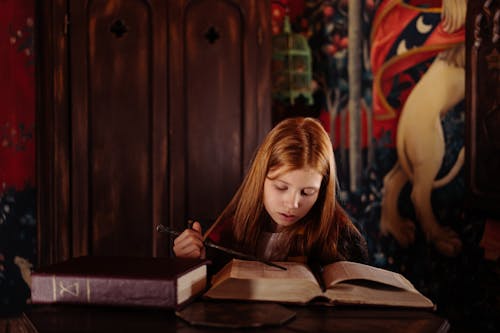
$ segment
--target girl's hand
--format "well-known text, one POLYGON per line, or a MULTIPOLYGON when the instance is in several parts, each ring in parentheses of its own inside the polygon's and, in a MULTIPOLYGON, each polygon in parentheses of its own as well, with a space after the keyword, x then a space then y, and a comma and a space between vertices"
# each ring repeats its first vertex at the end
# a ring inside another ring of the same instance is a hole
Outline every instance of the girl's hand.
POLYGON ((199 258, 204 259, 206 252, 203 243, 202 229, 199 222, 194 222, 191 229, 187 229, 174 239, 174 243, 173 250, 176 256, 176 257, 187 258, 199 258))

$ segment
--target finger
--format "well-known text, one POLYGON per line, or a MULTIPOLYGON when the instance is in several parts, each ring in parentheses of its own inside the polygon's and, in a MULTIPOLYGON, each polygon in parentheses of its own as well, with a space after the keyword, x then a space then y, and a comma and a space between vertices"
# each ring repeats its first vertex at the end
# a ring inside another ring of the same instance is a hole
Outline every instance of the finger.
POLYGON ((177 237, 174 239, 174 243, 173 250, 177 257, 193 257, 200 258, 204 253, 204 249, 203 238, 201 232, 201 226, 199 222, 195 222, 192 227, 185 230, 177 237))
POLYGON ((202 233, 202 228, 200 223, 198 222, 194 222, 192 226, 192 230, 194 230, 200 233, 201 235, 202 233))
POLYGON ((192 258, 201 258, 202 250, 200 249, 195 249, 187 255, 189 256, 187 257, 192 258))
POLYGON ((206 257, 206 248, 203 246, 201 250, 200 256, 198 256, 202 259, 205 259, 206 257))
POLYGON ((195 230, 189 229, 185 229, 180 235, 174 239, 174 244, 178 244, 183 242, 188 241, 191 239, 199 239, 201 242, 202 238, 202 235, 198 232, 195 230))
POLYGON ((175 252, 174 250, 176 257, 181 258, 201 258, 201 253, 200 249, 196 248, 191 251, 187 251, 175 252))
POLYGON ((174 252, 177 257, 200 257, 203 247, 202 245, 193 243, 187 243, 189 244, 184 244, 178 245, 173 248, 174 252))
POLYGON ((196 244, 200 247, 203 246, 203 240, 202 235, 198 232, 194 230, 187 229, 178 237, 174 239, 174 246, 179 246, 177 247, 183 248, 190 244, 196 244))
POLYGON ((189 246, 179 251, 177 256, 180 257, 197 258, 201 258, 204 251, 204 248, 200 248, 196 246, 189 246))
POLYGON ((200 235, 193 231, 191 233, 187 234, 183 237, 181 238, 180 236, 174 240, 174 246, 180 249, 182 249, 192 244, 195 245, 200 248, 203 246, 203 242, 200 235))

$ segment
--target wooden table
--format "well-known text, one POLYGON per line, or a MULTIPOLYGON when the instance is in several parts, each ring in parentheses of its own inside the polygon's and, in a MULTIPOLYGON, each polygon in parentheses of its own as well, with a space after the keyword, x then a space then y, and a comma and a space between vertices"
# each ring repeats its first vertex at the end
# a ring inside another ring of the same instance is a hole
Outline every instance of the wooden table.
MULTIPOLYGON (((180 332, 184 333, 217 332, 291 332, 383 332, 392 333, 448 332, 450 327, 448 321, 428 311, 397 309, 352 308, 306 307, 288 306, 284 308, 295 313, 294 317, 279 326, 237 329, 233 328, 221 328, 192 325, 177 316, 173 310, 140 309, 78 306, 35 306, 17 318, 3 319, 0 323, 0 333, 55 333, 114 332, 180 332)), ((219 304, 224 309, 230 310, 230 305, 219 304)))

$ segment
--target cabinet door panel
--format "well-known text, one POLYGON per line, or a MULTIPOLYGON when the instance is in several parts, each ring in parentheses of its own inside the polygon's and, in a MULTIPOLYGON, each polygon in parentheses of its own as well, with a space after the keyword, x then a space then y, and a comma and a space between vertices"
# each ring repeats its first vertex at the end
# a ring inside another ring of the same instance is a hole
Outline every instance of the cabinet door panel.
POLYGON ((203 1, 176 1, 172 3, 169 12, 170 98, 170 170, 171 224, 178 229, 184 228, 187 219, 196 219, 205 222, 205 227, 218 216, 237 189, 249 164, 254 150, 271 125, 269 92, 270 58, 269 2, 253 0, 230 1, 224 0, 207 0, 203 1))
POLYGON ((224 208, 239 184, 242 176, 242 145, 243 139, 242 122, 243 118, 242 95, 243 82, 242 77, 242 57, 244 44, 242 40, 243 22, 239 9, 228 2, 218 1, 196 2, 186 10, 185 48, 186 124, 186 129, 187 211, 188 216, 204 220, 214 218, 224 208), (212 11, 219 15, 209 16, 205 14, 212 11))
MULTIPOLYGON (((160 40, 165 33, 153 29, 165 28, 165 24, 156 24, 154 12, 163 10, 161 3, 128 0, 116 1, 95 0, 93 1, 72 3, 72 39, 70 64, 72 105, 72 163, 74 250, 75 254, 91 253, 97 255, 109 254, 151 255, 152 243, 153 199, 155 195, 152 184, 154 169, 159 160, 157 155, 153 159, 154 124, 153 120, 157 118, 164 119, 165 109, 154 108, 156 98, 164 98, 152 94, 155 70, 159 69, 155 63, 155 49, 166 44, 160 40)), ((167 153, 159 151, 159 155, 167 153)))
POLYGON ((189 217, 211 222, 227 203, 239 184, 255 148, 270 127, 270 2, 258 0, 79 0, 70 1, 47 0, 40 4, 42 21, 39 46, 43 53, 40 69, 39 137, 40 153, 38 170, 39 198, 39 243, 40 263, 44 264, 86 254, 101 255, 170 256, 170 237, 154 232, 155 225, 162 223, 181 229, 189 217))
POLYGON ((467 162, 468 204, 472 209, 483 211, 500 218, 500 125, 500 109, 499 105, 500 91, 500 63, 499 59, 500 47, 500 7, 496 1, 469 1, 467 12, 467 58, 466 80, 467 84, 467 117, 466 150, 467 162))

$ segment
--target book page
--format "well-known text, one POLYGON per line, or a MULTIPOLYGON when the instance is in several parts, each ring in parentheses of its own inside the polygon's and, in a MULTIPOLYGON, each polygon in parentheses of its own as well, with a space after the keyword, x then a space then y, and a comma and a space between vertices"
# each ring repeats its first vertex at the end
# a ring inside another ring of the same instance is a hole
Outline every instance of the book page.
POLYGON ((308 267, 304 263, 290 262, 275 262, 279 265, 288 269, 286 271, 275 267, 273 267, 257 261, 250 261, 234 259, 232 263, 231 277, 254 279, 260 278, 263 279, 291 279, 308 280, 316 282, 314 276, 308 267))
POLYGON ((344 261, 340 261, 324 267, 323 276, 327 288, 344 281, 353 280, 363 280, 372 281, 380 283, 410 291, 416 291, 413 285, 405 277, 398 273, 359 263, 344 261))
POLYGON ((408 307, 415 308, 432 309, 434 305, 431 300, 419 293, 405 290, 390 286, 376 285, 369 282, 362 282, 358 283, 340 283, 335 285, 325 292, 333 304, 360 305, 389 306, 408 307))
POLYGON ((229 275, 226 267, 221 270, 222 274, 213 280, 213 285, 205 295, 207 297, 221 299, 230 299, 251 300, 305 303, 316 296, 321 295, 321 291, 312 273, 305 264, 293 262, 276 262, 288 269, 286 271, 254 261, 249 261, 234 259, 227 265, 231 266, 229 275))
POLYGON ((398 273, 358 263, 344 261, 340 261, 324 267, 323 275, 328 289, 326 294, 333 304, 392 306, 432 309, 434 305, 431 300, 426 297, 416 290, 412 284, 405 277, 398 273))
POLYGON ((200 293, 205 289, 207 281, 207 265, 203 265, 179 277, 177 281, 177 304, 180 304, 187 300, 191 297, 200 293))
POLYGON ((227 264, 219 271, 214 275, 212 276, 211 281, 211 285, 213 286, 229 278, 230 277, 233 261, 231 261, 227 264))

